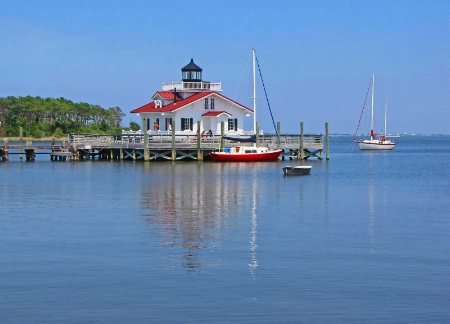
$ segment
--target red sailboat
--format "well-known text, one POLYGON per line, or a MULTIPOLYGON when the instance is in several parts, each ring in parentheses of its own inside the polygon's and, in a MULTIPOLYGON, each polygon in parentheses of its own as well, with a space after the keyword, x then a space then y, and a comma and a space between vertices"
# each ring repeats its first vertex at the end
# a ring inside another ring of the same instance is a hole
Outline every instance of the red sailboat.
POLYGON ((246 147, 239 146, 235 146, 237 147, 232 147, 210 153, 209 157, 210 156, 212 160, 220 162, 253 162, 274 161, 278 159, 281 154, 282 150, 281 149, 271 150, 266 147, 244 146, 246 147))
MULTIPOLYGON (((253 162, 272 161, 276 161, 282 153, 282 149, 272 149, 265 147, 256 146, 256 133, 248 138, 237 138, 223 137, 224 139, 228 139, 239 142, 253 142, 253 145, 247 146, 242 146, 228 147, 216 150, 209 154, 210 158, 214 161, 225 162, 253 162)), ((253 85, 254 83, 253 94, 254 134, 256 129, 256 54, 254 49, 253 52, 253 85)))

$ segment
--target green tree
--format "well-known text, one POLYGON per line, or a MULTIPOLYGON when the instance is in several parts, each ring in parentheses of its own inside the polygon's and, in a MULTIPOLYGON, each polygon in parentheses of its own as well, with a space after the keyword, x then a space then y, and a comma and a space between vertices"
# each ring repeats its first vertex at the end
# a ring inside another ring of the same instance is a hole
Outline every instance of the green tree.
POLYGON ((129 127, 132 131, 136 131, 140 130, 140 125, 137 123, 133 121, 131 121, 130 120, 129 127))
POLYGON ((125 115, 119 107, 114 107, 105 109, 98 105, 94 105, 83 102, 75 103, 62 97, 58 98, 45 98, 28 96, 24 97, 17 97, 9 96, 0 98, 0 130, 4 136, 19 136, 19 127, 23 128, 24 136, 40 137, 63 133, 120 133, 122 120, 125 115))

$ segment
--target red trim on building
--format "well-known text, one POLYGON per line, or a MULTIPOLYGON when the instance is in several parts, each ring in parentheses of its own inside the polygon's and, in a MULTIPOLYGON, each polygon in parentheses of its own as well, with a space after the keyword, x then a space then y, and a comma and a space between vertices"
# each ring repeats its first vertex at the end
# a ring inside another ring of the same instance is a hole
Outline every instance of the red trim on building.
POLYGON ((219 116, 223 114, 225 114, 231 117, 233 115, 225 111, 210 111, 202 115, 202 117, 215 117, 219 116))
POLYGON ((181 99, 160 108, 156 108, 154 102, 149 103, 145 105, 135 109, 130 112, 132 113, 149 113, 168 112, 172 112, 182 108, 194 102, 213 94, 233 103, 250 112, 254 112, 252 110, 214 91, 210 91, 206 92, 200 92, 188 97, 184 99, 181 99))
MULTIPOLYGON (((155 100, 158 94, 162 99, 170 99, 174 100, 175 98, 175 93, 171 91, 157 91, 153 97, 151 98, 155 100)), ((176 99, 182 99, 182 98, 177 92, 176 95, 176 99)))

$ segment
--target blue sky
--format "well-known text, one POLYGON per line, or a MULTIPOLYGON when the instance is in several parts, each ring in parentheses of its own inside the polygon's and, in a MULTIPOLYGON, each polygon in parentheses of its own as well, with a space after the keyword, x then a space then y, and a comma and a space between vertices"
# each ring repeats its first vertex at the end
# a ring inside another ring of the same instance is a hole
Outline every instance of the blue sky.
MULTIPOLYGON (((450 0, 403 0, 387 1, 349 0, 223 1, 209 0, 187 1, 41 0, 37 1, 15 0, 0 0, 0 97, 19 96, 63 97, 76 102, 86 102, 107 108, 117 106, 127 114, 123 124, 138 120, 130 111, 149 102, 152 95, 161 88, 162 82, 181 81, 181 70, 192 58, 203 70, 203 80, 222 83, 222 94, 252 108, 249 78, 244 74, 252 48, 256 49, 274 118, 281 123, 282 132, 299 132, 299 122, 304 122, 306 132, 324 132, 324 122, 329 122, 330 132, 351 133, 355 131, 372 72, 376 75, 376 114, 381 118, 384 113, 384 101, 388 99, 388 131, 396 133, 450 133, 450 0)), ((262 88, 258 88, 258 119, 263 130, 273 131, 262 88)), ((368 131, 369 120, 362 120, 362 131, 368 131)), ((376 127, 382 129, 382 121, 378 120, 376 127)))

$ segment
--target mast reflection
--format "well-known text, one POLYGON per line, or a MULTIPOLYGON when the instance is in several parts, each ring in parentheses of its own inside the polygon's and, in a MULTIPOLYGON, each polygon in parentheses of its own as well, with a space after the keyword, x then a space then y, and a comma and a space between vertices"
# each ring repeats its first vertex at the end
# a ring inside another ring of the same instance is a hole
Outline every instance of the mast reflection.
POLYGON ((253 278, 257 277, 256 276, 256 268, 258 267, 257 252, 256 254, 257 248, 257 187, 258 189, 257 182, 257 177, 254 177, 252 195, 251 223, 250 240, 250 256, 249 271, 253 278))
POLYGON ((228 240, 227 233, 231 227, 233 232, 243 230, 238 227, 240 218, 244 218, 244 222, 250 223, 250 258, 249 267, 250 273, 254 275, 258 264, 256 255, 257 243, 258 171, 262 166, 257 163, 252 164, 240 163, 186 163, 169 166, 164 163, 154 163, 149 171, 151 180, 142 182, 141 206, 142 214, 146 221, 155 226, 151 229, 159 236, 157 244, 164 247, 175 249, 166 254, 167 260, 178 259, 181 263, 182 267, 190 271, 201 268, 221 265, 221 253, 214 254, 208 253, 212 251, 220 251, 222 244, 228 240), (211 261, 211 257, 218 258, 211 261))

